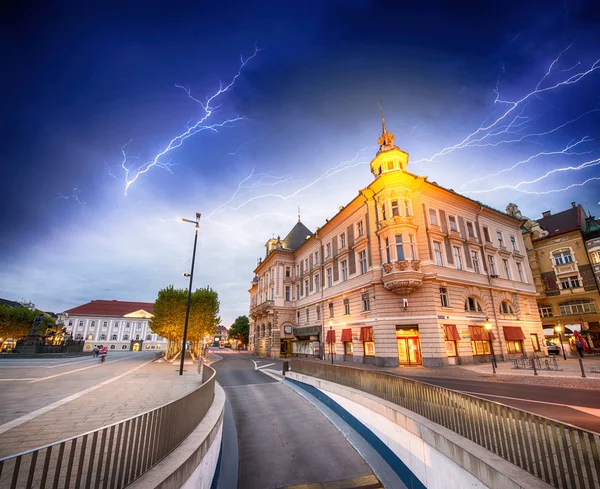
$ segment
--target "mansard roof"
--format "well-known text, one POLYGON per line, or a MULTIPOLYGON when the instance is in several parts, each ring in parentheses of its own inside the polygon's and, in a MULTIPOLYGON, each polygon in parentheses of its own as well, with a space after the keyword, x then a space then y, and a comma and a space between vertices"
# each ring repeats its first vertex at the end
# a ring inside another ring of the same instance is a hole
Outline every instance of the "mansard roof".
POLYGON ((312 232, 299 220, 283 240, 283 245, 284 249, 292 251, 296 251, 306 240, 306 236, 313 236, 313 232, 312 232))

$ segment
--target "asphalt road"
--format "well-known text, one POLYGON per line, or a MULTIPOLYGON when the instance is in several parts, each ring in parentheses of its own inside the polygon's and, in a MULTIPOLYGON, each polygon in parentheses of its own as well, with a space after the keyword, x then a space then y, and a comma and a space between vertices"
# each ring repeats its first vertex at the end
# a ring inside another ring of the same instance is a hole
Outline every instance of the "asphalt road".
POLYGON ((542 386, 515 383, 475 381, 469 379, 426 377, 413 378, 420 381, 455 390, 469 393, 560 421, 596 432, 600 432, 600 392, 590 389, 542 386))
POLYGON ((303 398, 278 381, 256 370, 255 365, 277 364, 268 368, 280 368, 282 362, 262 359, 246 354, 218 351, 224 359, 214 364, 217 375, 217 381, 223 386, 232 409, 238 438, 239 462, 238 489, 268 489, 283 488, 302 484, 323 483, 370 475, 371 471, 364 461, 336 428, 314 407, 303 398))

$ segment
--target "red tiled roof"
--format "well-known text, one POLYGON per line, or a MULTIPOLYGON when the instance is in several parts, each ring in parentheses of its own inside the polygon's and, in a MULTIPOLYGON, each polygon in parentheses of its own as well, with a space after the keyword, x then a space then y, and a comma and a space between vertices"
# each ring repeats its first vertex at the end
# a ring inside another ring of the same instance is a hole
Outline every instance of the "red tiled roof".
POLYGON ((151 314, 154 314, 154 304, 145 302, 131 302, 111 300, 94 300, 86 304, 65 311, 66 313, 76 315, 89 315, 112 316, 123 316, 142 309, 151 314))

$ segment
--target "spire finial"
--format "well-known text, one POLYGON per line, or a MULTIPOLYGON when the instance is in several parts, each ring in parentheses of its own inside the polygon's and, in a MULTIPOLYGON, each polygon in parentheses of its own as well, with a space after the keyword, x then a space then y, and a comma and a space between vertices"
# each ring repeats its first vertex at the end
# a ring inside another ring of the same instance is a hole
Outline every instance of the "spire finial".
POLYGON ((387 133, 385 121, 383 109, 381 105, 379 105, 380 111, 381 111, 382 125, 382 134, 386 134, 387 133))
POLYGON ((298 215, 298 222, 302 221, 301 220, 300 207, 297 207, 298 215))

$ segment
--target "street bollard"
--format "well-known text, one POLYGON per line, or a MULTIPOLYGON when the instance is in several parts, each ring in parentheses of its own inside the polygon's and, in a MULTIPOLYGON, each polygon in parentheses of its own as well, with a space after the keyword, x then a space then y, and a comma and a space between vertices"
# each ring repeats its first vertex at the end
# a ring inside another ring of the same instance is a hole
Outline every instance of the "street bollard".
POLYGON ((282 369, 282 373, 284 377, 289 369, 289 361, 283 361, 282 364, 283 362, 282 369))
POLYGON ((539 375, 538 374, 537 369, 535 363, 535 359, 531 359, 531 364, 533 369, 534 375, 535 376, 539 375))
POLYGON ((584 369, 583 363, 581 358, 580 357, 579 362, 582 375, 583 378, 587 377, 586 376, 584 369))

